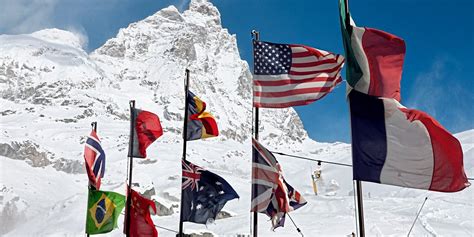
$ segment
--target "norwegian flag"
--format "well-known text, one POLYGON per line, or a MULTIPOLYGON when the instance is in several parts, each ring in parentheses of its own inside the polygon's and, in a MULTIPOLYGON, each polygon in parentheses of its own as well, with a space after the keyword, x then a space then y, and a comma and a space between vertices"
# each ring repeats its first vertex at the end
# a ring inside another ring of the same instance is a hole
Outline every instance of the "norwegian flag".
POLYGON ((84 152, 84 156, 86 169, 89 179, 89 184, 97 190, 99 190, 101 182, 101 178, 104 176, 105 168, 105 153, 102 148, 100 142, 99 138, 94 130, 92 130, 86 141, 84 152))
POLYGON ((282 108, 309 104, 322 98, 334 89, 342 80, 340 75, 344 62, 344 57, 339 55, 302 45, 286 44, 281 44, 259 41, 254 41, 254 74, 253 78, 254 94, 254 106, 266 108, 282 108))
POLYGON ((300 193, 287 183, 283 177, 281 167, 274 155, 254 139, 252 140, 253 146, 252 179, 252 189, 251 212, 257 212, 264 213, 271 218, 273 229, 284 225, 285 217, 285 213, 295 210, 299 208, 307 203, 300 193))

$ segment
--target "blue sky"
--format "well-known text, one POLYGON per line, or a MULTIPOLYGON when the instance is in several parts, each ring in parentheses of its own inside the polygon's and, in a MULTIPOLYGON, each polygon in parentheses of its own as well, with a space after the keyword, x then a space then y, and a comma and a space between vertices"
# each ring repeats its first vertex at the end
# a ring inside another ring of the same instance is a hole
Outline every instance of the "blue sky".
MULTIPOLYGON (((402 103, 407 107, 420 109, 432 115, 449 130, 454 133, 474 128, 474 81, 474 12, 474 0, 374 0, 358 1, 352 0, 349 6, 356 25, 377 28, 399 36, 406 41, 407 51, 402 79, 402 103)), ((242 58, 252 63, 250 32, 254 28, 260 31, 262 40, 275 42, 304 44, 336 53, 343 54, 339 24, 337 0, 314 1, 310 0, 214 0, 213 2, 220 10, 224 27, 237 36, 239 48, 242 58)), ((0 34, 28 33, 43 28, 55 27, 69 30, 82 34, 88 41, 86 48, 89 52, 98 47, 117 33, 119 29, 152 14, 162 8, 172 4, 177 6, 180 10, 186 9, 187 1, 183 0, 37 0, 0 0, 0 34)), ((311 137, 319 141, 350 141, 349 118, 344 86, 340 86, 327 97, 308 106, 295 107, 311 137)))

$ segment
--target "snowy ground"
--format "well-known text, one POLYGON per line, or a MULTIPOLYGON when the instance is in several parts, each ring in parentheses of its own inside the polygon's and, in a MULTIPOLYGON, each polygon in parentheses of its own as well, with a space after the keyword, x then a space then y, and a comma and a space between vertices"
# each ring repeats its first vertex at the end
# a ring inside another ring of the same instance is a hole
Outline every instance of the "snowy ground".
MULTIPOLYGON (((406 235, 417 212, 426 196, 428 200, 412 232, 413 236, 466 236, 473 235, 474 225, 473 190, 469 188, 457 193, 441 193, 364 183, 364 204, 366 231, 368 235, 379 236, 393 236, 406 235)), ((18 220, 14 230, 6 235, 11 236, 34 235, 53 235, 80 236, 84 231, 85 212, 86 206, 87 182, 85 174, 69 175, 51 168, 33 168, 22 161, 6 159, 2 160, 2 185, 10 188, 28 204, 25 220, 18 220)), ((311 168, 317 166, 314 162, 298 160, 277 156, 283 167, 287 181, 303 194, 309 204, 290 214, 306 236, 347 235, 355 231, 354 204, 350 168, 323 164, 322 176, 324 180, 320 185, 322 195, 318 196, 313 195, 309 177, 311 168)), ((208 141, 190 142, 189 159, 225 177, 241 196, 240 200, 229 201, 224 210, 234 213, 235 217, 219 220, 208 226, 186 223, 184 228, 188 232, 206 231, 222 236, 233 236, 250 233, 250 217, 249 210, 250 188, 248 145, 231 142, 216 142, 208 141), (241 148, 246 154, 242 157, 230 157, 223 159, 221 155, 228 150, 241 148), (211 145, 205 146, 207 157, 192 156, 203 143, 211 145)), ((151 158, 157 162, 150 164, 141 164, 135 161, 134 180, 142 185, 153 183, 159 197, 171 202, 169 196, 179 197, 179 172, 180 144, 170 144, 164 145, 157 142, 150 151, 151 158)), ((107 170, 102 189, 125 193, 124 183, 126 176, 126 160, 110 150, 107 170)), ((345 144, 318 144, 310 150, 319 150, 318 154, 310 155, 315 158, 350 163, 349 154, 349 146, 345 144)), ((274 232, 270 231, 270 224, 264 215, 259 216, 259 231, 262 236, 297 236, 296 230, 288 219, 284 228, 279 228, 274 232)), ((466 160, 473 158, 474 130, 458 135, 463 143, 466 160)), ((175 230, 178 228, 179 212, 165 217, 154 217, 155 224, 175 230)), ((469 160, 468 173, 469 177, 473 176, 472 160, 469 160)), ((161 236, 174 236, 172 232, 159 230, 161 236)), ((118 229, 109 235, 121 236, 122 225, 118 229)))

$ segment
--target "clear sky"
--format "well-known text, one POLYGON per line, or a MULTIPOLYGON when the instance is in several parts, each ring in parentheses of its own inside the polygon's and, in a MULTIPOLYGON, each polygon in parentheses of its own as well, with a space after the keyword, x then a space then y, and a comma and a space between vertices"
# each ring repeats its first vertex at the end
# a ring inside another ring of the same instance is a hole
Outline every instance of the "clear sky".
MULTIPOLYGON (((350 11, 357 25, 375 28, 389 32, 405 39, 407 50, 402 79, 402 102, 405 106, 422 110, 432 115, 449 130, 454 133, 474 128, 474 12, 474 0, 368 0, 362 1, 350 0, 350 11)), ((284 43, 298 43, 341 54, 343 51, 338 16, 338 0, 314 1, 310 0, 215 0, 213 2, 220 10, 224 27, 237 36, 239 48, 242 58, 252 64, 250 32, 254 28, 261 32, 261 40, 284 43)), ((88 42, 85 50, 92 51, 117 33, 118 29, 152 14, 162 8, 172 4, 182 10, 187 8, 187 1, 182 0, 5 0, 0 0, 0 34, 28 33, 42 28, 55 27, 81 33, 88 42)), ((323 99, 307 106, 295 107, 311 137, 319 141, 350 141, 348 105, 345 100, 345 86, 341 85, 323 99)))

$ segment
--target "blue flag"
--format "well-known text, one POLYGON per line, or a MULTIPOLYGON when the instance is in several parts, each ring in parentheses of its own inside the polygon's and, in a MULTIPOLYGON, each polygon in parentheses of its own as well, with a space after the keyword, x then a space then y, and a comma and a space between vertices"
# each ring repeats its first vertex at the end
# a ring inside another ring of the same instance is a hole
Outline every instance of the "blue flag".
POLYGON ((183 221, 205 224, 209 221, 215 220, 216 216, 226 203, 228 201, 239 197, 233 188, 221 177, 187 161, 183 160, 182 163, 182 175, 183 221))

